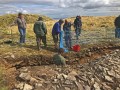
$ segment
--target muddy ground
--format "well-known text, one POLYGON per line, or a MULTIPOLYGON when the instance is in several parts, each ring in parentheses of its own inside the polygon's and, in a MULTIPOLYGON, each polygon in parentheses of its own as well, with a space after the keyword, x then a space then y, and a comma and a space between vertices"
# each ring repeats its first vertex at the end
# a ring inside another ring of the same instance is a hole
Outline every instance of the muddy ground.
MULTIPOLYGON (((20 47, 19 49, 15 49, 14 46, 9 46, 10 48, 13 47, 12 53, 8 52, 7 53, 3 53, 0 58, 1 59, 0 61, 1 65, 3 68, 5 72, 4 73, 4 84, 8 86, 9 88, 10 89, 16 86, 15 85, 17 82, 18 84, 17 77, 19 74, 19 70, 24 67, 29 67, 31 72, 34 74, 42 73, 49 74, 48 76, 52 76, 55 72, 53 71, 49 71, 49 69, 54 68, 56 68, 52 60, 52 56, 56 53, 51 46, 48 50, 36 51, 36 49, 35 48, 34 53, 35 54, 29 54, 28 53, 32 51, 33 52, 30 48, 20 47), (25 52, 20 53, 19 50, 25 50, 23 49, 27 50, 27 54, 22 55, 25 52), (39 53, 37 54, 36 55, 35 53, 39 53), (42 52, 44 53, 41 53, 42 52)), ((64 54, 64 56, 68 61, 67 60, 68 67, 72 68, 70 69, 75 69, 73 68, 77 66, 75 65, 83 65, 87 63, 93 62, 93 61, 98 59, 102 57, 104 55, 111 53, 113 50, 120 49, 120 46, 113 43, 103 43, 105 44, 91 45, 89 47, 83 46, 81 47, 85 47, 79 52, 75 52, 71 51, 68 53, 64 54)), ((8 47, 8 45, 6 45, 4 46, 8 47)), ((1 48, 3 48, 2 46, 1 44, 1 48)))

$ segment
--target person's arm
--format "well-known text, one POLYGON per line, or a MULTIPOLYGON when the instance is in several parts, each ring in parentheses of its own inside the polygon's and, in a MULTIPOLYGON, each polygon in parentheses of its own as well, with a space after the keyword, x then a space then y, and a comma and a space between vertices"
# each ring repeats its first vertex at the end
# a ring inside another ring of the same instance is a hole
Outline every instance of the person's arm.
POLYGON ((117 26, 118 18, 118 17, 117 17, 114 22, 115 27, 119 27, 117 26))
POLYGON ((27 23, 25 19, 24 18, 25 22, 25 26, 27 29, 27 23))
POLYGON ((61 28, 60 28, 59 24, 56 24, 56 29, 58 34, 59 33, 61 32, 61 28))
POLYGON ((82 21, 80 19, 80 25, 82 28, 82 21))
POLYGON ((11 26, 17 25, 17 23, 18 19, 16 19, 17 20, 14 20, 12 24, 9 25, 11 26))
POLYGON ((43 29, 45 33, 46 35, 47 33, 47 28, 44 22, 43 24, 43 29))
POLYGON ((35 25, 34 23, 33 32, 36 33, 35 30, 35 25))
POLYGON ((74 25, 73 23, 75 29, 76 27, 76 18, 74 21, 74 25))
POLYGON ((64 24, 63 26, 63 30, 64 32, 66 28, 64 24))

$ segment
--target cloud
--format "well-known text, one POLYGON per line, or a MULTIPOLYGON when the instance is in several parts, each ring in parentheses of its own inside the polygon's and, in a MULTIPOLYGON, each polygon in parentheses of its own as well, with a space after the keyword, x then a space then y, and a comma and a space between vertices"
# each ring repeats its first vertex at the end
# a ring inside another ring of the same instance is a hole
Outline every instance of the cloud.
POLYGON ((23 12, 26 13, 31 13, 44 14, 50 16, 54 18, 58 18, 58 17, 60 18, 69 16, 82 15, 112 15, 120 13, 120 1, 118 0, 0 0, 0 10, 1 10, 0 14, 13 13, 23 12))

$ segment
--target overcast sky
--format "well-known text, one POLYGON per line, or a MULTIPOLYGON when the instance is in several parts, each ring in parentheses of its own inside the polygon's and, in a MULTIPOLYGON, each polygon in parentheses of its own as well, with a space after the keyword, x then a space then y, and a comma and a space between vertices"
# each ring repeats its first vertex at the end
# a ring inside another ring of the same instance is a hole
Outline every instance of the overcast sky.
POLYGON ((120 0, 0 0, 0 12, 1 16, 3 14, 16 13, 20 12, 27 13, 33 13, 47 15, 53 18, 62 18, 70 16, 83 15, 92 16, 96 16, 113 15, 119 15, 120 13, 120 0))

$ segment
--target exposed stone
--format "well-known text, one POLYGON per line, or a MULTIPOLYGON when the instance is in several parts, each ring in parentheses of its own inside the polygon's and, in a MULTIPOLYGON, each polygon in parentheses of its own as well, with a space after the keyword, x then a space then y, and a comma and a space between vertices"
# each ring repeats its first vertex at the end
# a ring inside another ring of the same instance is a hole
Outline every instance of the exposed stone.
POLYGON ((12 53, 11 58, 15 59, 15 54, 14 56, 12 53))
POLYGON ((69 80, 76 81, 76 80, 75 76, 69 75, 68 75, 67 79, 69 80))
POLYGON ((31 77, 30 80, 30 84, 33 85, 36 83, 38 83, 38 80, 34 78, 31 77))
POLYGON ((68 76, 64 74, 62 74, 63 78, 66 79, 67 79, 68 76))
POLYGON ((87 85, 83 88, 85 88, 85 90, 91 90, 91 88, 87 85))
POLYGON ((41 83, 37 83, 36 82, 35 87, 41 87, 43 85, 41 83))
POLYGON ((101 90, 99 85, 96 81, 94 85, 95 90, 101 90))
POLYGON ((28 72, 28 68, 24 67, 22 67, 19 71, 22 73, 27 73, 28 72))
POLYGON ((65 87, 65 90, 72 90, 68 87, 65 87))
POLYGON ((30 74, 26 73, 21 73, 19 76, 20 78, 26 81, 27 79, 27 81, 31 79, 31 78, 30 74))
POLYGON ((24 86, 24 83, 18 83, 20 84, 16 84, 15 87, 17 89, 18 89, 22 90, 24 86))
POLYGON ((105 80, 110 81, 108 82, 113 82, 112 78, 108 76, 105 76, 105 80))
POLYGON ((24 88, 23 90, 32 90, 33 88, 33 87, 27 84, 26 85, 25 83, 24 88))
POLYGON ((79 83, 75 81, 76 82, 74 82, 77 87, 78 90, 84 90, 83 85, 82 85, 79 83))

